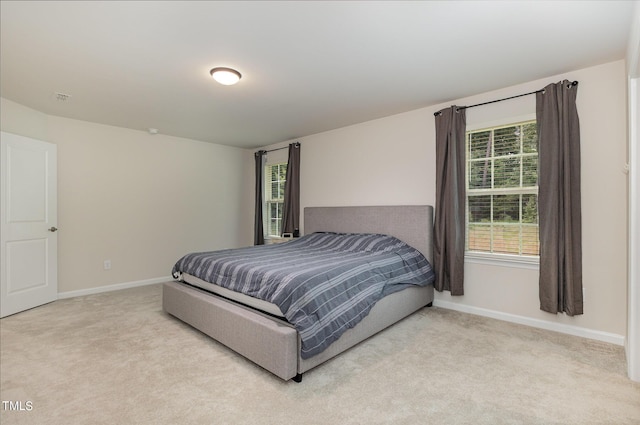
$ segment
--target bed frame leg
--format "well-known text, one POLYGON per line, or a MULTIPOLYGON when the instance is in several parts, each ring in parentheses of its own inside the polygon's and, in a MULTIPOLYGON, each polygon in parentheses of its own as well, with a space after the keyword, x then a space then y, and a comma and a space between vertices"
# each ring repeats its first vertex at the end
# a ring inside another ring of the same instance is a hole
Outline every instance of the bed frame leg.
POLYGON ((302 380, 302 374, 299 373, 294 377, 291 379, 297 383, 300 383, 302 380))
POLYGON ((431 302, 427 304, 426 307, 432 307, 433 306, 433 302, 431 302))

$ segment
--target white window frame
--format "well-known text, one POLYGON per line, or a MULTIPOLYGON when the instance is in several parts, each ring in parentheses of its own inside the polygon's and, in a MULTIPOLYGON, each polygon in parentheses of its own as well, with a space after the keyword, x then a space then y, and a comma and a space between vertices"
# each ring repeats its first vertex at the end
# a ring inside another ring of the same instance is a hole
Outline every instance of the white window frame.
MULTIPOLYGON (((473 125, 468 125, 465 134, 465 185, 467 193, 465 196, 465 262, 495 266, 520 268, 538 270, 539 268, 539 255, 522 255, 502 253, 493 253, 467 250, 467 243, 468 211, 468 183, 469 185, 468 172, 469 162, 467 157, 468 151, 466 143, 467 133, 485 129, 493 129, 501 127, 506 127, 536 120, 536 114, 529 114, 498 121, 480 123, 473 125)), ((538 194, 538 189, 526 191, 507 188, 505 189, 497 189, 487 190, 487 194, 504 194, 523 193, 528 192, 538 194)))

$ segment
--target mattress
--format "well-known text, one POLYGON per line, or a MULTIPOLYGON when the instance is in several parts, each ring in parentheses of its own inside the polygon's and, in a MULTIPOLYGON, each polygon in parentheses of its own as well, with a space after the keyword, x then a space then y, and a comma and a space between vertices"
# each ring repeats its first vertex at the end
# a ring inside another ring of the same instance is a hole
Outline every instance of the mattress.
POLYGON ((181 280, 185 282, 209 292, 216 294, 269 314, 284 319, 284 315, 278 306, 272 303, 238 292, 231 290, 203 280, 187 273, 182 273, 181 280))

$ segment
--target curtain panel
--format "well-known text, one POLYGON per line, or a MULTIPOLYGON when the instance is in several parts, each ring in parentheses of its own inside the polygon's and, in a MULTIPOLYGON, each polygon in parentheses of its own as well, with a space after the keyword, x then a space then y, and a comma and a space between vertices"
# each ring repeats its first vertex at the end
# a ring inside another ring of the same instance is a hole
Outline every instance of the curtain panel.
POLYGON ((255 153, 255 207, 254 230, 254 245, 263 245, 265 242, 264 238, 263 217, 263 204, 264 168, 266 153, 263 149, 255 153))
POLYGON ((539 156, 538 177, 539 191, 538 200, 540 243, 540 262, 539 293, 541 310, 553 313, 563 312, 570 316, 583 314, 582 279, 581 197, 580 132, 578 115, 576 105, 577 85, 565 80, 545 87, 543 92, 536 94, 536 110, 539 156))
POLYGON ((465 171, 465 146, 466 114, 464 109, 459 110, 455 105, 441 111, 435 116, 436 130, 436 205, 434 223, 434 267, 436 275, 435 289, 439 291, 448 290, 453 295, 464 295, 465 212, 466 198, 465 171))
POLYGON ((283 223, 282 232, 299 234, 300 198, 300 143, 295 143, 289 144, 288 157, 284 195, 283 218, 283 223))

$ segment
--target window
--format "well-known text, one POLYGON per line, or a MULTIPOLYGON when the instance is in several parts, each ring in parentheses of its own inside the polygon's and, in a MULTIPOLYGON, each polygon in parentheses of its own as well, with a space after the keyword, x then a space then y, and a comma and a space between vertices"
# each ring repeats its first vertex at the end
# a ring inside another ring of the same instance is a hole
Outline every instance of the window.
POLYGON ((266 224, 265 228, 267 237, 276 236, 281 236, 282 232, 282 226, 284 199, 284 193, 286 177, 287 163, 265 165, 265 191, 266 213, 266 224))
POLYGON ((497 254, 508 254, 522 256, 539 256, 538 214, 537 209, 538 190, 537 175, 538 159, 536 125, 535 120, 516 124, 466 132, 467 173, 466 246, 467 252, 475 252, 497 254))

